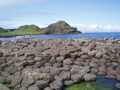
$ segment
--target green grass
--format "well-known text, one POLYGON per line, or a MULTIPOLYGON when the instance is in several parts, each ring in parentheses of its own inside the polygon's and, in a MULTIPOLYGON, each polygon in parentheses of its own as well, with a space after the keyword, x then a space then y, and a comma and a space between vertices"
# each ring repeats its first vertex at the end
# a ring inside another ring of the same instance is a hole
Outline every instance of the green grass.
MULTIPOLYGON (((29 34, 27 35, 32 34, 46 34, 44 33, 48 32, 49 28, 47 31, 47 28, 42 28, 41 30, 38 26, 32 25, 23 25, 25 26, 20 26, 19 28, 14 31, 4 30, 6 29, 0 28, 0 35, 4 35, 2 36, 7 35, 26 35, 29 34)), ((66 29, 66 32, 72 31, 73 29, 73 27, 72 27, 64 21, 60 21, 58 22, 50 25, 47 27, 51 26, 55 28, 55 29, 52 30, 58 30, 59 32, 60 28, 65 30, 64 31, 64 33, 66 29)))
POLYGON ((0 27, 0 33, 5 33, 9 32, 9 31, 0 27))

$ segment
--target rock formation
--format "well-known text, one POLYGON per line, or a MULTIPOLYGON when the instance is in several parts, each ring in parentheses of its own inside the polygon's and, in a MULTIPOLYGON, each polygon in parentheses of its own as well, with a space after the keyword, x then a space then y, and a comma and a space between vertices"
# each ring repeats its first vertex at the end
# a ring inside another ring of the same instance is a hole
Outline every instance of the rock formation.
POLYGON ((73 34, 82 33, 79 31, 77 31, 77 28, 72 27, 64 21, 59 21, 55 23, 50 25, 46 28, 44 29, 47 31, 46 34, 73 34))
POLYGON ((95 74, 101 75, 105 75, 106 78, 115 78, 120 81, 120 39, 116 39, 112 38, 110 39, 106 38, 100 39, 83 39, 85 38, 77 39, 59 39, 61 38, 55 39, 41 39, 23 38, 25 39, 20 39, 12 41, 0 41, 0 83, 4 84, 4 82, 8 84, 7 88, 14 88, 14 90, 54 90, 63 90, 64 86, 67 86, 82 82, 83 81, 94 81, 96 78, 95 74))

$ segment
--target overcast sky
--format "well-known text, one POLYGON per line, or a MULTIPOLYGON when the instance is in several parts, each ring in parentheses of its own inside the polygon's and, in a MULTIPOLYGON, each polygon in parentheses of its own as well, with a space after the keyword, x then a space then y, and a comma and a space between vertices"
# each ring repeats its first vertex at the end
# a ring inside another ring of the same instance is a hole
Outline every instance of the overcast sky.
POLYGON ((56 22, 60 20, 64 20, 65 21, 71 25, 78 28, 78 30, 82 31, 83 32, 120 32, 120 0, 0 0, 0 27, 9 28, 16 28, 22 25, 28 24, 34 24, 39 26, 40 27, 44 27, 52 23, 56 22))

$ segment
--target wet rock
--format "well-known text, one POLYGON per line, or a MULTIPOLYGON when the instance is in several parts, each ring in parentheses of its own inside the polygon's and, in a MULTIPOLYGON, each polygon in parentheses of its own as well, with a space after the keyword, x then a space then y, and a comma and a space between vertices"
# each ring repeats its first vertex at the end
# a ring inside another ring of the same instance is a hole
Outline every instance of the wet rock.
POLYGON ((85 74, 84 76, 84 80, 87 81, 95 81, 96 80, 96 76, 93 74, 85 74))
POLYGON ((11 90, 2 84, 0 84, 0 90, 11 90))
POLYGON ((48 81, 42 80, 38 80, 37 79, 36 84, 40 89, 46 88, 44 87, 48 86, 48 81))
POLYGON ((109 78, 115 78, 116 76, 112 74, 108 74, 104 77, 109 78))
POLYGON ((65 80, 64 84, 66 85, 64 86, 70 86, 74 84, 74 81, 70 80, 65 80))
POLYGON ((115 86, 116 88, 120 89, 120 83, 116 83, 115 86))
POLYGON ((63 82, 60 80, 56 80, 54 81, 50 84, 50 86, 51 88, 57 90, 62 90, 63 86, 63 82))
POLYGON ((120 75, 117 75, 116 78, 119 82, 120 80, 120 75))
POLYGON ((81 82, 83 79, 83 74, 82 73, 80 74, 72 74, 71 76, 71 80, 73 80, 75 84, 76 83, 81 82))

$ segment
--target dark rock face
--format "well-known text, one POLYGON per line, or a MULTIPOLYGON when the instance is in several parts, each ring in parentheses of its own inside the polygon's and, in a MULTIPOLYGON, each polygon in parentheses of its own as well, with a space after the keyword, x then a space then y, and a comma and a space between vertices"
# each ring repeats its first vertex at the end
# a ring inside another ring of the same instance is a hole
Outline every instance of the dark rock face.
MULTIPOLYGON (((9 88, 13 88, 15 90, 63 90, 64 86, 67 86, 82 82, 83 81, 95 81, 96 79, 96 74, 101 75, 105 75, 106 78, 115 78, 120 81, 120 49, 119 45, 120 43, 120 39, 105 39, 107 38, 99 39, 86 39, 82 38, 78 39, 59 39, 61 38, 53 39, 41 39, 26 38, 22 39, 13 41, 2 41, 0 45, 0 83, 4 84, 5 83, 9 84, 9 88)), ((3 88, 0 84, 0 90, 3 90, 3 88)), ((119 84, 115 86, 119 88, 119 84)))
POLYGON ((45 33, 48 34, 77 34, 82 32, 78 31, 77 32, 77 28, 72 27, 64 21, 59 21, 55 23, 50 25, 46 28, 45 28, 47 32, 45 33))

